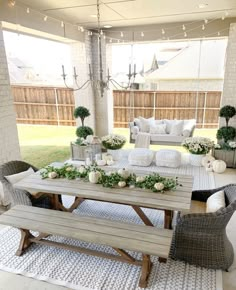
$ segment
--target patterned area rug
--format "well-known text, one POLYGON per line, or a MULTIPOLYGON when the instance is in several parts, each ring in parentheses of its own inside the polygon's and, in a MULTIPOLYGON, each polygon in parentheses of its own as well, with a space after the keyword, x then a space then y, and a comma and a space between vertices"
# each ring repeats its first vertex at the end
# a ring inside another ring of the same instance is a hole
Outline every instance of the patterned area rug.
MULTIPOLYGON (((135 290, 139 289, 138 284, 140 273, 140 267, 119 262, 86 255, 66 250, 33 244, 20 258, 14 255, 18 245, 20 236, 18 230, 9 227, 4 229, 0 233, 0 269, 56 284, 65 286, 71 289, 116 290, 135 290)), ((184 289, 201 290, 221 290, 221 271, 217 271, 194 266, 182 262, 169 259, 167 263, 159 263, 157 257, 152 257, 153 265, 147 289, 152 290, 180 290, 184 289)), ((142 223, 132 208, 128 206, 111 204, 102 202, 90 201, 85 201, 74 213, 85 216, 94 216, 129 222, 142 223)), ((54 236, 48 239, 98 250, 110 253, 114 251, 108 247, 54 236)), ((160 211, 145 209, 145 212, 157 227, 163 227, 163 213, 160 211)), ((63 198, 64 203, 68 205, 71 201, 69 197, 63 198)), ((140 256, 136 253, 131 253, 135 258, 140 256)))

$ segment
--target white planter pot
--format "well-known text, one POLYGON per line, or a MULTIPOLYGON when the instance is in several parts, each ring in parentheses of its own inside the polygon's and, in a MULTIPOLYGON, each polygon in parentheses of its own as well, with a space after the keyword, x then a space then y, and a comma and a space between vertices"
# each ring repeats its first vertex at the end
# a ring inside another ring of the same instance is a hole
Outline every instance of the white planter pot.
POLYGON ((202 158, 205 157, 205 154, 191 154, 190 152, 189 160, 190 164, 194 166, 200 166, 198 167, 202 166, 202 158))
POLYGON ((107 153, 111 155, 114 161, 118 161, 122 156, 122 152, 121 149, 113 150, 109 149, 108 148, 107 153))

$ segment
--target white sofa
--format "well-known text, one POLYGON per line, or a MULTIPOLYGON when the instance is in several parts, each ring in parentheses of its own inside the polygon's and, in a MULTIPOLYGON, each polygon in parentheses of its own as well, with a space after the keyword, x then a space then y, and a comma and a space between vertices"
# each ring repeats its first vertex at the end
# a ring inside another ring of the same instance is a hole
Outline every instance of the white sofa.
POLYGON ((196 119, 184 120, 166 120, 168 119, 160 120, 155 120, 152 118, 146 119, 142 117, 133 119, 135 120, 129 123, 130 133, 130 143, 134 143, 139 133, 145 132, 150 134, 151 144, 166 145, 174 145, 179 146, 183 141, 186 137, 192 137, 196 124, 196 119))

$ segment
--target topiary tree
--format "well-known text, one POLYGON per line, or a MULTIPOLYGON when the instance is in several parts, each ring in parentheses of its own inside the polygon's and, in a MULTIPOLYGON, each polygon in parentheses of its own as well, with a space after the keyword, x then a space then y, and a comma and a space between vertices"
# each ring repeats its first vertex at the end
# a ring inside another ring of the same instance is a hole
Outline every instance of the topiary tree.
POLYGON ((78 137, 86 139, 87 136, 89 135, 93 135, 94 132, 93 132, 92 128, 91 128, 87 126, 81 126, 76 129, 76 134, 78 137))
POLYGON ((81 119, 81 123, 83 127, 84 125, 84 119, 89 116, 90 116, 90 112, 89 111, 86 107, 80 106, 76 108, 75 108, 74 112, 74 116, 75 118, 79 118, 81 119))
POLYGON ((236 115, 236 111, 235 107, 229 105, 225 105, 227 106, 222 107, 219 112, 219 116, 222 117, 224 117, 226 121, 226 127, 228 127, 228 125, 230 118, 234 117, 236 115))
POLYGON ((236 129, 233 127, 229 126, 227 127, 225 126, 218 129, 217 134, 217 138, 218 140, 223 139, 225 144, 226 143, 230 140, 233 140, 235 138, 236 134, 236 129))

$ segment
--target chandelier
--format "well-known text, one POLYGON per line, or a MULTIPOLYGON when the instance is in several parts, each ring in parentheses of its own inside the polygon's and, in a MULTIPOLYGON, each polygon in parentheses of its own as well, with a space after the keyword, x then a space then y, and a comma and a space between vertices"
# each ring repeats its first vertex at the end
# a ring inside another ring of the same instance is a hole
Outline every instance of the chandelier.
POLYGON ((76 91, 87 88, 90 83, 93 89, 99 93, 102 98, 104 94, 104 91, 109 89, 109 85, 112 84, 116 89, 119 87, 123 89, 131 89, 133 83, 134 83, 136 75, 137 75, 136 70, 136 65, 133 66, 133 72, 131 69, 131 64, 129 64, 129 71, 127 75, 128 79, 126 87, 120 84, 111 76, 108 68, 106 77, 104 74, 103 68, 102 47, 102 38, 103 32, 101 28, 100 21, 100 0, 97 0, 97 30, 96 34, 98 38, 98 69, 97 74, 92 73, 91 64, 88 65, 89 70, 88 79, 81 85, 78 84, 78 75, 74 66, 73 73, 73 77, 76 88, 69 87, 67 84, 66 76, 64 65, 62 65, 62 76, 65 86, 70 89, 76 91))

